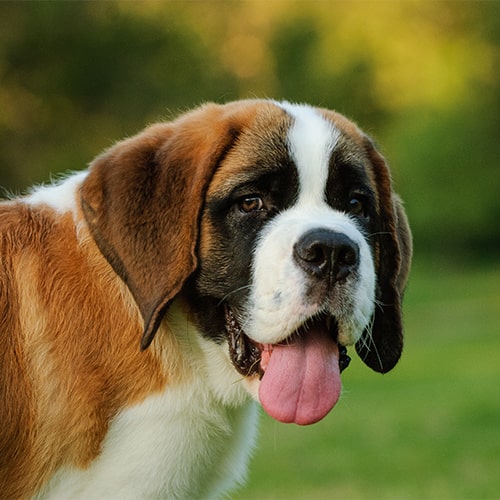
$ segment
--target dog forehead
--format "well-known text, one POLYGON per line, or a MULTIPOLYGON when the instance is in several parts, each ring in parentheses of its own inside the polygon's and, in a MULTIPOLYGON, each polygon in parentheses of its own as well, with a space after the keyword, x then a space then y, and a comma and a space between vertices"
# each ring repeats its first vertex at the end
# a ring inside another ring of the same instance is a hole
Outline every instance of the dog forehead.
POLYGON ((207 198, 213 195, 220 197, 230 194, 235 187, 253 180, 267 173, 286 168, 294 168, 298 174, 301 196, 317 200, 323 199, 327 180, 331 172, 333 154, 357 159, 358 164, 364 164, 363 135, 356 125, 338 113, 313 107, 306 105, 270 101, 260 103, 254 120, 240 129, 236 140, 215 172, 207 192, 207 198))

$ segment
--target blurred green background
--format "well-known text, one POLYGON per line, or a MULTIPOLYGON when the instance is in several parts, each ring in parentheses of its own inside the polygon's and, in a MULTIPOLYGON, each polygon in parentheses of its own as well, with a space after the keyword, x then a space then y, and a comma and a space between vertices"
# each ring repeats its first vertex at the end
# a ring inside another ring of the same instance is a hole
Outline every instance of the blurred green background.
POLYGON ((169 118, 206 100, 221 102, 245 97, 270 97, 331 107, 349 116, 376 139, 391 164, 396 187, 404 199, 414 233, 416 257, 406 302, 407 343, 403 359, 393 372, 381 378, 355 360, 345 374, 343 400, 326 420, 309 428, 289 427, 263 418, 261 434, 248 485, 232 498, 500 498, 500 2, 385 1, 351 2, 254 0, 249 2, 0 2, 0 184, 6 193, 19 193, 64 171, 82 169, 100 151, 151 122, 169 118))

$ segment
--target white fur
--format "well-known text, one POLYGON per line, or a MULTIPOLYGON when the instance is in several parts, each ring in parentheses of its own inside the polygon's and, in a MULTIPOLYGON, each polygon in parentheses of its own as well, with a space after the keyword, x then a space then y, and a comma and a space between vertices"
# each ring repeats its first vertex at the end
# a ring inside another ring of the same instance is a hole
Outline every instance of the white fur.
POLYGON ((79 198, 78 190, 85 177, 88 175, 88 171, 81 171, 70 175, 53 184, 38 186, 24 199, 26 203, 33 205, 47 205, 59 213, 70 211, 74 215, 76 216, 79 198))
POLYGON ((227 346, 219 346, 205 339, 187 320, 175 302, 169 311, 168 317, 170 329, 178 338, 186 355, 182 362, 190 375, 183 384, 167 387, 163 393, 151 396, 135 406, 124 410, 114 419, 104 442, 101 454, 87 469, 61 469, 40 494, 38 498, 69 499, 99 499, 218 498, 222 493, 244 481, 249 457, 255 440, 257 415, 257 408, 244 387, 242 379, 232 367, 227 352, 227 346))
POLYGON ((328 206, 325 200, 325 192, 330 156, 337 143, 340 132, 313 109, 306 106, 297 106, 286 103, 283 108, 294 117, 294 122, 288 134, 289 146, 299 173, 300 189, 297 204, 277 216, 268 226, 261 236, 255 254, 250 303, 247 313, 249 320, 243 327, 246 333, 254 340, 261 343, 277 343, 289 336, 308 319, 321 312, 327 312, 336 317, 339 324, 339 341, 345 345, 353 344, 359 339, 364 329, 368 325, 374 309, 375 285, 375 273, 371 251, 363 235, 350 217, 328 206), (360 247, 360 266, 358 272, 347 279, 341 303, 315 303, 306 301, 307 277, 294 261, 293 246, 304 233, 317 227, 344 233, 360 247))
POLYGON ((328 173, 328 165, 331 154, 337 143, 340 133, 333 124, 325 120, 312 108, 306 105, 294 105, 287 103, 281 103, 282 108, 294 117, 294 122, 288 134, 288 142, 298 170, 301 189, 298 198, 304 203, 311 203, 315 205, 325 200, 325 189, 328 173))
POLYGON ((217 401, 206 397, 204 384, 190 385, 167 390, 163 395, 152 396, 142 403, 124 411, 115 419, 106 437, 101 454, 87 469, 62 469, 51 481, 38 498, 67 499, 96 499, 216 498, 245 480, 249 452, 252 448, 255 434, 257 412, 255 403, 251 402, 235 407, 223 406, 217 401))

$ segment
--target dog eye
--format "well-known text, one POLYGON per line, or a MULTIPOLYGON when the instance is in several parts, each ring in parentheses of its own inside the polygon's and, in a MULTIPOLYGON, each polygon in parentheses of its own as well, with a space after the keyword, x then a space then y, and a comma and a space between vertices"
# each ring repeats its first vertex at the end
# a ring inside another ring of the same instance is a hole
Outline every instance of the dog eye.
POLYGON ((244 198, 240 200, 239 205, 240 210, 245 213, 249 213, 263 210, 264 204, 262 198, 258 196, 250 196, 244 198))
POLYGON ((348 210, 350 214, 357 216, 366 216, 366 212, 365 205, 361 199, 354 197, 349 201, 349 205, 348 210))

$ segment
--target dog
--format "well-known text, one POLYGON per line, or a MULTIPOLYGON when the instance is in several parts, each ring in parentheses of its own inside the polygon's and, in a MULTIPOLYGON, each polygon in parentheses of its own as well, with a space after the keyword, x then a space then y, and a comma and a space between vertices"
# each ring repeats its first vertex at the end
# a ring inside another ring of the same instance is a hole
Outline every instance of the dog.
POLYGON ((341 391, 340 371, 349 363, 346 346, 354 346, 361 359, 376 372, 388 372, 399 360, 403 346, 401 306, 412 254, 411 235, 401 200, 393 191, 389 168, 373 143, 355 124, 336 112, 287 102, 248 100, 219 105, 208 103, 169 122, 155 124, 105 151, 84 171, 0 203, 0 491, 5 498, 187 498, 216 497, 243 482, 255 437, 258 402, 275 420, 307 425, 322 419, 337 402, 341 391))

